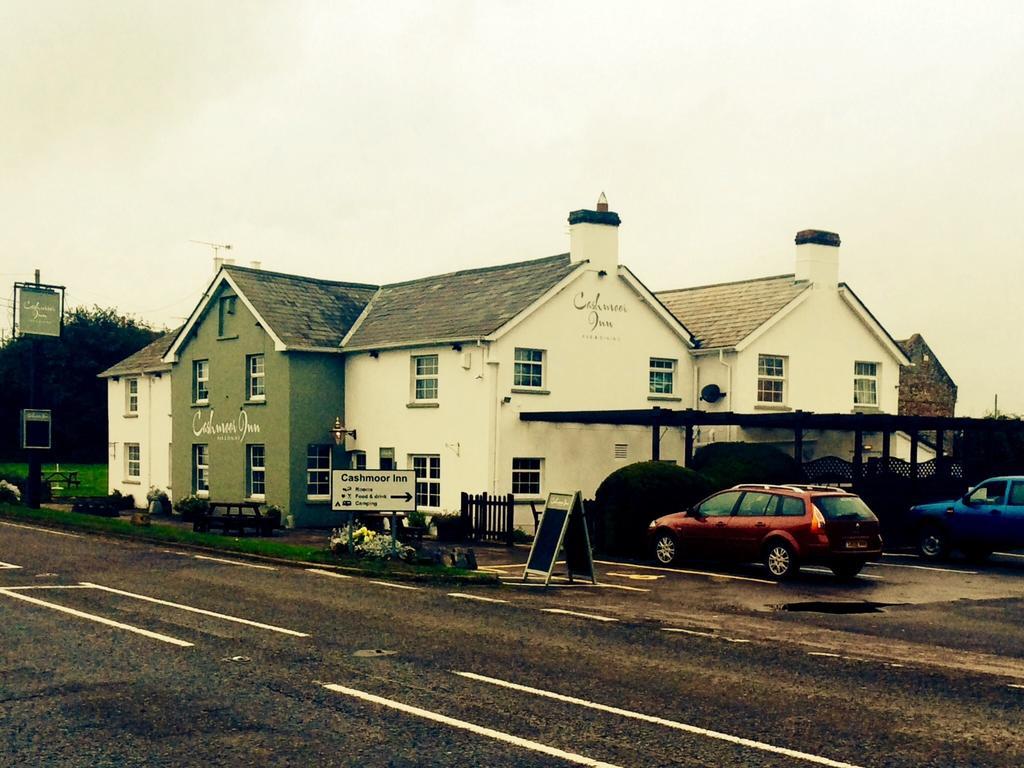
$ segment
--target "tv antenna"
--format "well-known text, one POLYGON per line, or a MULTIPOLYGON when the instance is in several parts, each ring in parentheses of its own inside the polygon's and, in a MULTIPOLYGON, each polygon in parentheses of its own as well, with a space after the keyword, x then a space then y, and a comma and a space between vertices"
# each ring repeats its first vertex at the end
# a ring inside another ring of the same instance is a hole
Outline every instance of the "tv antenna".
POLYGON ((219 249, 232 250, 232 244, 224 244, 198 240, 190 239, 189 242, 210 246, 213 250, 214 258, 219 258, 219 249))

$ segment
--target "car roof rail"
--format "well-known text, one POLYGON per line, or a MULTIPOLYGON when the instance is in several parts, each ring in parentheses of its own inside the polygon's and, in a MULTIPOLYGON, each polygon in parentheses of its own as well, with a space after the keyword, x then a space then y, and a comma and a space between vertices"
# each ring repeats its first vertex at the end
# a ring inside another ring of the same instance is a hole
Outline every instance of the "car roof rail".
POLYGON ((742 483, 733 486, 731 490, 786 490, 795 492, 822 491, 846 493, 851 493, 843 488, 835 486, 808 484, 772 484, 742 483))

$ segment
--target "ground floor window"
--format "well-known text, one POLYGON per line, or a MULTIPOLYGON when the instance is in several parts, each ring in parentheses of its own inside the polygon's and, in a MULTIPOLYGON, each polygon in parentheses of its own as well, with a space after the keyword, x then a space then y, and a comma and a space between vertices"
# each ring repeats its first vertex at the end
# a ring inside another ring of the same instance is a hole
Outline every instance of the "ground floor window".
POLYGON ((379 451, 379 468, 383 470, 392 470, 396 468, 395 463, 395 449, 392 447, 381 447, 379 451))
POLYGON ((265 463, 265 445, 259 444, 248 444, 247 449, 247 497, 252 498, 265 498, 265 491, 266 470, 265 463))
POLYGON ((365 470, 367 467, 367 459, 365 451, 352 451, 350 457, 350 468, 357 470, 365 470))
POLYGON ((209 446, 206 444, 193 444, 193 491, 197 496, 204 497, 208 496, 209 492, 209 446))
POLYGON ((512 494, 540 495, 542 486, 542 458, 512 458, 512 494))
POLYGON ((141 475, 141 452, 139 444, 131 443, 126 443, 125 447, 126 469, 126 478, 138 480, 141 475))
POLYGON ((435 509, 440 508, 440 455, 410 455, 410 462, 415 473, 416 483, 416 506, 435 509))
POLYGON ((307 450, 306 494, 309 499, 328 499, 330 494, 331 448, 330 444, 309 444, 307 450))

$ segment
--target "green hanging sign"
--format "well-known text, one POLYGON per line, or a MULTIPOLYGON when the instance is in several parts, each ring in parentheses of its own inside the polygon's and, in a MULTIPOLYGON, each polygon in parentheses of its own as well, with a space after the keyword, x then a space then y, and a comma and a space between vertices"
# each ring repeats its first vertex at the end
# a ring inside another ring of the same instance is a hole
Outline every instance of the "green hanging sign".
POLYGON ((17 283, 15 287, 16 327, 19 336, 31 336, 60 337, 62 328, 62 287, 33 284, 17 283))

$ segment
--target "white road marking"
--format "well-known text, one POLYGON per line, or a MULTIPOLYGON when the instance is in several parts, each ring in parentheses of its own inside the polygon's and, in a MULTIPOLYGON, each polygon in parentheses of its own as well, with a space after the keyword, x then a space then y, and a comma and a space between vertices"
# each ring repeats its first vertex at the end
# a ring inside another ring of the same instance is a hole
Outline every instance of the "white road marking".
POLYGON ((777 582, 765 579, 732 575, 723 573, 660 567, 610 561, 595 560, 594 562, 599 564, 656 571, 669 573, 680 574, 698 575, 759 583, 777 586, 777 582))
POLYGON ((442 714, 339 685, 335 684, 324 684, 323 687, 329 690, 416 716, 506 743, 578 764, 598 768, 618 768, 612 764, 522 738, 503 732, 446 716, 442 714))
POLYGON ((480 570, 485 567, 489 569, 498 569, 515 568, 522 569, 525 565, 525 563, 518 564, 492 564, 485 566, 480 566, 480 570))
POLYGON ((894 563, 885 563, 877 562, 866 564, 870 567, 891 567, 943 572, 968 575, 977 575, 977 571, 961 570, 941 567, 894 563))
POLYGON ((667 578, 664 576, 653 574, 636 574, 612 572, 609 572, 605 575, 612 577, 617 577, 640 581, 654 581, 667 578))
POLYGON ((108 626, 120 629, 181 647, 193 647, 194 644, 165 635, 129 625, 99 616, 87 613, 4 589, 0 589, 0 594, 37 605, 45 607, 73 616, 90 620, 108 626))
POLYGON ((1024 685, 1016 684, 1009 684, 1008 686, 1009 688, 1018 689, 1024 689, 1024 685))
POLYGON ((508 600, 493 598, 465 593, 448 593, 449 597, 473 600, 494 603, 508 603, 508 600))
POLYGON ((808 652, 809 657, 810 656, 826 657, 833 658, 843 658, 840 654, 828 652, 808 652))
POLYGON ((751 643, 749 639, 741 639, 728 637, 709 632, 690 630, 679 628, 662 628, 663 632, 679 633, 721 640, 732 643, 741 644, 751 643))
POLYGON ((91 588, 80 584, 78 585, 37 585, 25 586, 5 587, 6 590, 13 591, 40 590, 54 590, 77 589, 82 589, 91 588))
POLYGON ((6 570, 21 569, 22 567, 18 565, 13 564, 0 561, 0 570, 6 570))
POLYGON ((882 556, 884 558, 897 558, 895 557, 904 558, 920 558, 920 555, 911 553, 883 553, 882 556))
POLYGON ((264 570, 276 571, 277 568, 265 565, 262 565, 229 559, 200 555, 192 555, 196 559, 210 561, 264 570))
POLYGON ((322 569, 314 568, 307 568, 306 571, 311 573, 341 579, 349 579, 353 578, 352 576, 322 569))
POLYGON ((422 589, 419 587, 411 586, 384 581, 370 580, 369 583, 375 584, 391 588, 418 591, 422 589))
POLYGON ((598 583, 591 585, 597 588, 604 589, 614 589, 622 591, 641 592, 646 593, 651 591, 650 589, 628 586, 626 585, 598 583))
POLYGON ((190 612, 280 633, 298 637, 309 637, 309 634, 220 613, 177 603, 148 596, 87 582, 81 582, 81 585, 102 591, 190 612))
POLYGON ((1024 559, 1024 555, 1020 554, 1004 552, 995 552, 992 554, 1015 559, 1024 559))
POLYGON ((545 608, 540 610, 544 612, 583 618, 604 622, 618 622, 620 619, 615 618, 577 612, 556 608, 545 608))
POLYGON ((452 670, 455 674, 470 679, 600 711, 660 725, 693 734, 703 736, 770 753, 779 754, 832 768, 862 768, 853 764, 834 760, 816 755, 773 745, 684 723, 585 700, 472 673, 452 670))
POLYGON ((81 535, 46 528, 0 521, 0 525, 18 528, 55 535, 76 538, 81 538, 81 535))
MULTIPOLYGON (((823 574, 832 575, 833 573, 830 569, 817 567, 803 567, 802 570, 806 572, 823 574)), ((873 580, 885 580, 885 577, 861 573, 856 578, 863 578, 873 580)))

